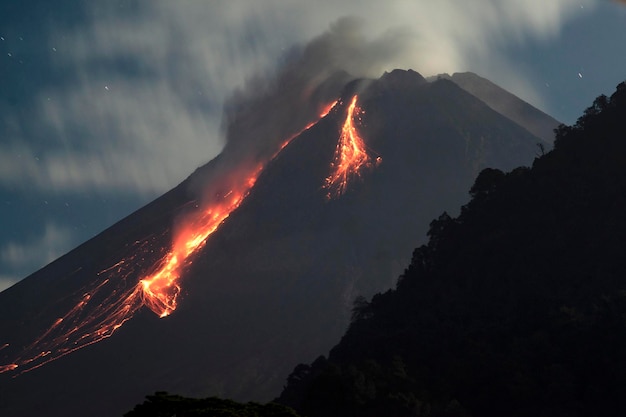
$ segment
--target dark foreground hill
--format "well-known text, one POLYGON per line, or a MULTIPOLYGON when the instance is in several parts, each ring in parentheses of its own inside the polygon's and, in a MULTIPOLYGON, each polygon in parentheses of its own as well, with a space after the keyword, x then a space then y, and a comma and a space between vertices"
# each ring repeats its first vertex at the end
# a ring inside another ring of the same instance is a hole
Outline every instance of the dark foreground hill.
MULTIPOLYGON (((466 191, 484 167, 507 169, 530 163, 537 151, 538 138, 446 79, 429 83, 414 71, 394 71, 375 81, 362 81, 347 85, 341 102, 328 116, 293 140, 263 171, 247 198, 210 238, 183 274, 181 303, 172 315, 160 320, 150 311, 142 309, 111 337, 14 378, 20 369, 0 374, 0 414, 4 416, 117 416, 141 400, 146 393, 163 390, 189 396, 217 395, 243 400, 267 400, 277 395, 295 364, 311 360, 331 347, 344 334, 354 297, 389 289, 410 258, 411 250, 422 242, 431 219, 466 202, 466 191), (363 113, 358 129, 373 159, 382 159, 351 184, 344 196, 328 200, 325 183, 351 95, 357 92, 363 113)), ((169 245, 173 222, 182 211, 192 209, 198 202, 187 186, 220 164, 219 157, 180 186, 0 295, 0 359, 8 361, 78 302, 84 300, 85 289, 100 285, 103 276, 118 279, 112 271, 120 259, 133 260, 124 279, 132 286, 169 245)), ((259 134, 251 125, 249 135, 259 134)))
POLYGON ((430 224, 429 243, 415 250, 410 265, 397 282, 397 288, 355 303, 352 323, 339 344, 326 357, 321 357, 311 364, 297 366, 279 400, 306 416, 481 416, 617 416, 626 414, 626 216, 626 84, 622 83, 611 97, 600 96, 574 126, 558 128, 554 150, 535 161, 532 168, 518 168, 506 174, 493 168, 482 171, 471 189, 472 199, 455 218, 444 213, 430 224))

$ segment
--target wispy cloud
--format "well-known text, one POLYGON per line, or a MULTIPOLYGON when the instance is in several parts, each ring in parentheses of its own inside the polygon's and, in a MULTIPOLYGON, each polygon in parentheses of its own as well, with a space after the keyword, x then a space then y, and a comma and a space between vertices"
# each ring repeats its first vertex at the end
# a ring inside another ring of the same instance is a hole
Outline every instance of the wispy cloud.
POLYGON ((562 24, 594 4, 593 0, 555 0, 551 1, 479 0, 472 2, 453 0, 394 0, 386 2, 341 0, 311 2, 296 0, 234 0, 227 2, 144 0, 132 9, 101 5, 83 25, 72 29, 58 28, 50 37, 51 58, 57 70, 67 74, 66 81, 41 92, 38 113, 27 123, 40 123, 40 132, 47 140, 37 147, 19 136, 0 148, 0 184, 26 189, 34 187, 55 192, 67 192, 94 188, 154 194, 167 190, 220 151, 224 143, 220 128, 221 106, 235 89, 243 88, 255 73, 270 74, 289 58, 289 50, 296 43, 303 43, 325 31, 340 16, 356 16, 363 19, 360 35, 371 47, 379 39, 393 39, 394 52, 373 49, 367 66, 347 55, 341 62, 354 76, 378 76, 382 71, 398 67, 415 69, 425 75, 463 70, 474 70, 488 77, 497 72, 499 81, 531 101, 540 102, 541 98, 515 63, 508 60, 503 52, 509 44, 557 36, 562 24))
POLYGON ((17 277, 7 276, 0 275, 0 292, 3 291, 11 286, 17 282, 21 279, 21 277, 17 277))
POLYGON ((51 223, 47 223, 40 236, 36 237, 24 242, 11 242, 6 244, 0 248, 0 259, 3 271, 12 271, 11 276, 0 276, 0 285, 6 285, 16 281, 33 272, 51 262, 69 250, 75 242, 73 240, 73 235, 70 229, 51 223))

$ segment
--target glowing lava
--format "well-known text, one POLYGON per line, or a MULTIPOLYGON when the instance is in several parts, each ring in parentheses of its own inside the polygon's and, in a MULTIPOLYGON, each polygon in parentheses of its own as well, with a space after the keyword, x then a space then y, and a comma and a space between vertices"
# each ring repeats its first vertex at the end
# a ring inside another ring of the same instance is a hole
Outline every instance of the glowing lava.
POLYGON ((362 168, 371 166, 372 164, 364 143, 355 126, 355 118, 360 121, 360 116, 363 112, 361 108, 357 106, 358 95, 354 95, 348 108, 346 119, 342 128, 341 135, 335 153, 334 159, 331 165, 333 172, 326 178, 324 187, 328 189, 328 198, 341 195, 346 191, 350 178, 360 175, 362 168))
MULTIPOLYGON (((161 236, 153 236, 143 241, 137 241, 132 254, 98 273, 98 282, 74 295, 79 300, 64 316, 60 317, 37 339, 20 350, 14 358, 4 357, 6 365, 0 364, 0 373, 16 370, 20 373, 27 372, 82 348, 98 342, 109 337, 145 305, 160 317, 166 317, 176 309, 181 291, 180 279, 184 270, 190 263, 190 258, 240 205, 249 193, 264 167, 263 162, 229 172, 227 192, 217 195, 203 208, 190 214, 174 237, 171 249, 167 252, 158 244, 166 234, 165 230, 161 236), (152 267, 144 267, 145 259, 154 259, 155 250, 161 257, 152 267)), ((291 140, 310 128, 320 119, 327 115, 337 102, 336 101, 323 109, 318 119, 284 141, 271 159, 277 155, 291 140)), ((10 344, 0 345, 0 350, 5 350, 10 344)))
POLYGON ((186 265, 186 260, 200 247, 204 244, 210 235, 214 233, 229 215, 238 207, 248 194, 263 168, 263 165, 259 165, 251 172, 247 172, 245 176, 241 176, 229 192, 211 204, 198 214, 191 215, 185 225, 174 240, 172 249, 161 262, 161 266, 153 273, 139 282, 141 290, 142 303, 160 317, 168 316, 176 309, 178 296, 181 290, 179 280, 183 269, 186 265))
MULTIPOLYGON (((240 176, 239 180, 221 200, 210 205, 200 214, 187 221, 187 225, 174 242, 173 249, 168 254, 161 267, 156 272, 140 281, 143 303, 161 317, 165 317, 175 310, 177 305, 177 298, 180 292, 179 279, 186 259, 205 243, 207 239, 241 203, 251 190, 264 167, 262 163, 240 176)), ((312 127, 317 121, 311 123, 282 143, 274 158, 291 140, 312 127)), ((337 103, 337 100, 323 108, 318 120, 325 117, 337 103)))

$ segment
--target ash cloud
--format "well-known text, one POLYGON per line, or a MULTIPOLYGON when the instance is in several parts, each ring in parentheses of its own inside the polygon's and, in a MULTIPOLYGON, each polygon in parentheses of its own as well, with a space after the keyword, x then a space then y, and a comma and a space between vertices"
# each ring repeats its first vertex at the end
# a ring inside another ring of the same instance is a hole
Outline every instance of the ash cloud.
POLYGON ((332 24, 329 30, 302 47, 295 47, 287 53, 284 64, 274 72, 265 77, 257 76, 248 81, 245 87, 236 91, 225 103, 223 123, 226 141, 225 153, 233 151, 257 154, 262 160, 272 155, 284 140, 298 132, 306 125, 317 120, 322 109, 337 99, 347 82, 359 77, 365 77, 383 72, 384 65, 402 51, 401 42, 391 34, 372 41, 365 37, 363 20, 355 18, 343 18, 332 24))
POLYGON ((363 20, 356 18, 343 18, 330 25, 330 29, 303 46, 296 46, 284 53, 281 66, 263 75, 258 74, 248 80, 243 88, 238 89, 225 101, 222 125, 226 144, 219 161, 219 167, 211 166, 210 171, 195 173, 191 187, 209 197, 226 182, 232 181, 231 176, 259 163, 264 163, 274 155, 285 141, 301 131, 306 126, 318 120, 321 112, 326 106, 338 99, 345 86, 351 79, 379 75, 388 62, 404 51, 401 32, 389 32, 372 41, 367 38, 363 20))
MULTIPOLYGON (((297 0, 234 0, 227 2, 142 0, 95 6, 84 2, 90 18, 72 29, 57 27, 50 33, 48 46, 51 70, 65 74, 66 82, 42 89, 36 113, 20 120, 17 124, 36 124, 42 139, 37 145, 17 131, 2 146, 2 155, 19 152, 33 157, 24 164, 7 163, 0 174, 0 184, 17 189, 33 188, 68 193, 93 189, 122 190, 155 196, 177 184, 195 168, 218 154, 226 141, 220 133, 221 107, 235 88, 246 90, 228 101, 230 106, 241 104, 255 73, 266 74, 281 66, 285 51, 322 33, 341 16, 357 16, 363 23, 359 37, 366 38, 363 47, 378 49, 370 54, 377 62, 369 62, 360 51, 348 48, 345 56, 333 55, 330 65, 357 76, 378 76, 385 70, 410 67, 425 75, 447 72, 472 70, 493 80, 541 107, 541 97, 517 66, 501 52, 510 44, 557 36, 562 23, 592 7, 598 0, 556 0, 550 1, 479 0, 469 3, 456 0, 394 0, 386 2, 343 0, 308 2, 297 0)), ((338 22, 331 31, 336 36, 340 31, 348 40, 352 34, 338 22)))

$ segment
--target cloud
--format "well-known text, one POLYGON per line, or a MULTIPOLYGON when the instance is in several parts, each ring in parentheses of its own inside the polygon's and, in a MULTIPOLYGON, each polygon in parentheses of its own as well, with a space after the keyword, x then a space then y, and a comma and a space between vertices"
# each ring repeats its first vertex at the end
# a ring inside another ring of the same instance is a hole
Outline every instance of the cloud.
POLYGON ((0 260, 2 263, 2 269, 11 271, 11 277, 5 275, 0 277, 1 280, 9 283, 15 281, 12 276, 21 274, 20 279, 27 275, 51 262, 69 250, 74 245, 72 232, 68 229, 52 223, 48 223, 40 236, 27 242, 13 242, 5 244, 0 250, 0 260))
POLYGON ((0 293, 14 284, 19 281, 20 278, 10 276, 6 276, 0 275, 0 293))
POLYGON ((234 0, 227 2, 144 0, 131 9, 118 4, 98 7, 83 24, 70 29, 58 27, 50 35, 51 58, 55 71, 65 74, 65 81, 41 91, 38 110, 24 123, 36 124, 43 140, 37 145, 18 135, 0 149, 0 185, 26 189, 36 187, 54 192, 69 192, 94 189, 119 190, 155 195, 177 184, 196 168, 219 153, 225 142, 220 126, 222 106, 235 90, 245 91, 247 80, 272 79, 278 69, 289 62, 293 45, 305 43, 324 32, 341 16, 357 16, 364 23, 353 33, 361 45, 372 49, 343 49, 348 54, 327 61, 358 76, 379 76, 383 71, 398 67, 415 69, 425 75, 446 72, 474 70, 489 78, 497 73, 497 81, 535 103, 542 101, 516 63, 510 61, 503 52, 511 44, 557 36, 562 23, 582 12, 581 6, 593 6, 593 0, 555 0, 551 1, 481 0, 466 2, 455 0, 393 0, 386 2, 343 0, 304 1, 300 0, 234 0))

